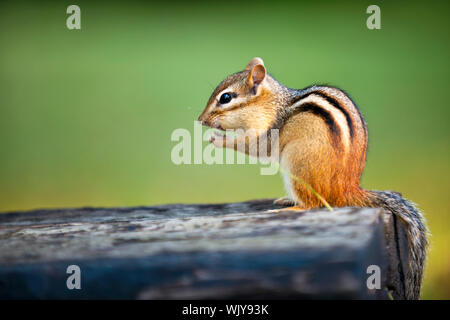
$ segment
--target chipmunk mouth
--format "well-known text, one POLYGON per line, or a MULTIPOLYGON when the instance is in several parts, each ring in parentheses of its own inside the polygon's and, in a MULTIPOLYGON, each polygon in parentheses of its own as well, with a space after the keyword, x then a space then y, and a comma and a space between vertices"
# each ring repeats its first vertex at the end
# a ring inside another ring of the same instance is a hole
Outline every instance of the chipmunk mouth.
POLYGON ((221 125, 218 124, 216 125, 204 120, 203 121, 199 120, 199 121, 202 125, 210 128, 217 129, 223 131, 225 131, 225 129, 223 129, 221 125))
POLYGON ((224 129, 221 125, 217 124, 219 125, 209 126, 214 129, 213 134, 218 137, 220 137, 231 136, 231 137, 235 136, 235 133, 233 129, 224 129))
POLYGON ((225 129, 219 124, 212 124, 206 121, 200 121, 201 124, 207 127, 214 129, 213 133, 214 135, 222 137, 226 135, 226 129, 225 129))

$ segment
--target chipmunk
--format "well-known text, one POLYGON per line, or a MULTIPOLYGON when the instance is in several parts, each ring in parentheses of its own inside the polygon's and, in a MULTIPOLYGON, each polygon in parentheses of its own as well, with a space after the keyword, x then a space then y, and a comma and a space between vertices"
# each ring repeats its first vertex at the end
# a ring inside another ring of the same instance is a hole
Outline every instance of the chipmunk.
MULTIPOLYGON (((198 120, 204 125, 224 131, 230 129, 254 130, 256 141, 266 135, 270 135, 271 129, 279 129, 278 144, 280 164, 283 169, 284 181, 287 196, 274 201, 276 205, 291 206, 290 210, 305 210, 324 206, 323 200, 335 207, 382 207, 398 217, 405 227, 409 245, 409 265, 406 275, 406 297, 411 300, 419 298, 428 242, 427 237, 428 232, 423 215, 413 203, 401 197, 400 193, 389 191, 373 191, 365 190, 360 187, 360 178, 365 164, 368 141, 368 132, 365 120, 352 100, 345 92, 334 87, 314 85, 300 90, 288 88, 267 73, 263 60, 259 58, 253 58, 243 71, 232 74, 222 81, 214 91, 198 120)), ((245 149, 241 151, 253 156, 259 156, 259 150, 249 148, 252 137, 217 134, 209 140, 217 147, 228 147, 238 150, 238 145, 244 145, 245 149)))

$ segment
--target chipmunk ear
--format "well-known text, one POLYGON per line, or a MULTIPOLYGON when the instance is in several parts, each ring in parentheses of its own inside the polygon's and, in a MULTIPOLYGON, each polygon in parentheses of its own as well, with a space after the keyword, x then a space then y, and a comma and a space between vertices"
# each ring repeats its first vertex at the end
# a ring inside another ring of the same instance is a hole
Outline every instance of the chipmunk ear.
POLYGON ((265 66, 264 65, 264 63, 262 59, 258 57, 256 57, 252 59, 248 64, 245 69, 246 70, 251 70, 254 66, 259 65, 265 66))
POLYGON ((255 64, 251 69, 247 77, 247 82, 248 84, 252 89, 255 94, 257 86, 261 84, 264 80, 266 76, 266 70, 263 64, 255 64))

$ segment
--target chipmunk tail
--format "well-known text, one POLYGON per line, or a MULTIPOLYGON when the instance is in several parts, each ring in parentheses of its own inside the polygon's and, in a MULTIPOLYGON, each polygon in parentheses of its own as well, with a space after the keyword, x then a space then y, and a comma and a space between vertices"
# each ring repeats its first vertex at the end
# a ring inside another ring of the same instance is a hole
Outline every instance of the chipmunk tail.
POLYGON ((408 238, 408 259, 409 263, 405 278, 405 294, 407 299, 419 299, 428 246, 428 242, 427 238, 429 234, 423 214, 414 203, 402 197, 400 193, 389 191, 368 191, 373 202, 371 206, 381 207, 395 215, 400 220, 404 227, 408 238))

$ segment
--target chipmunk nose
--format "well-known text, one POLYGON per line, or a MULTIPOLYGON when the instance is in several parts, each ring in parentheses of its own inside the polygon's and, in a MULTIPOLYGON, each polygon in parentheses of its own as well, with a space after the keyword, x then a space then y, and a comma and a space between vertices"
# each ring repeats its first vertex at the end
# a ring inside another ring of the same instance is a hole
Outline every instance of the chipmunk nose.
POLYGON ((203 114, 199 116, 198 120, 200 123, 201 124, 205 126, 206 126, 208 125, 206 120, 203 119, 203 114))

